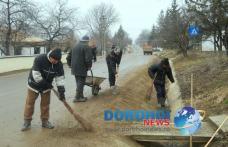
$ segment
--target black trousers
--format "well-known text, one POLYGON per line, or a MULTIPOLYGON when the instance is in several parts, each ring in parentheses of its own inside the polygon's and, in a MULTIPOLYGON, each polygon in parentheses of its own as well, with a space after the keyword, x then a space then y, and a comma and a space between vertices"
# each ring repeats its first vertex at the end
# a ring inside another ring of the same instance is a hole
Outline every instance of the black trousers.
POLYGON ((76 97, 80 98, 78 97, 83 96, 83 92, 86 79, 86 77, 84 76, 75 76, 76 82, 76 87, 77 85, 76 92, 76 97))
POLYGON ((109 76, 109 82, 110 86, 115 86, 116 77, 115 76, 116 71, 114 70, 116 69, 115 65, 114 65, 107 61, 108 70, 109 76))
POLYGON ((164 105, 166 100, 166 94, 165 85, 161 84, 163 85, 159 84, 154 84, 157 94, 158 103, 164 105))

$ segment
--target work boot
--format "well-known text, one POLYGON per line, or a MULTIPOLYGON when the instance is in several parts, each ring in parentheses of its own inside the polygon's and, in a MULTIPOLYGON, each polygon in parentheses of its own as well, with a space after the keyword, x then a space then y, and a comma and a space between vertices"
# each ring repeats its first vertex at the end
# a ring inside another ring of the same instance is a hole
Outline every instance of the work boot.
POLYGON ((49 121, 44 121, 43 120, 42 125, 43 128, 52 129, 54 128, 54 124, 53 126, 49 121))
POLYGON ((111 86, 112 94, 115 95, 117 94, 117 90, 116 86, 111 86))
POLYGON ((83 91, 80 96, 79 102, 83 102, 87 101, 87 97, 84 97, 83 91))
POLYGON ((75 103, 79 101, 80 97, 80 95, 78 91, 77 90, 75 97, 73 101, 75 103))
POLYGON ((77 94, 74 100, 73 99, 74 104, 76 102, 83 102, 87 101, 87 97, 84 97, 83 93, 77 93, 77 94))
POLYGON ((164 109, 165 108, 165 104, 161 104, 161 108, 164 109))
POLYGON ((23 126, 22 125, 21 131, 26 131, 30 129, 31 127, 31 121, 29 120, 25 120, 23 126))
POLYGON ((80 98, 78 102, 86 102, 87 100, 87 98, 85 97, 81 97, 83 98, 80 98))
POLYGON ((79 98, 74 97, 76 98, 73 99, 73 103, 79 102, 79 98))
POLYGON ((157 105, 157 108, 159 108, 161 107, 161 104, 157 103, 156 107, 157 105))
POLYGON ((87 98, 86 97, 82 97, 78 99, 76 97, 73 101, 74 103, 79 102, 86 102, 87 100, 87 98))

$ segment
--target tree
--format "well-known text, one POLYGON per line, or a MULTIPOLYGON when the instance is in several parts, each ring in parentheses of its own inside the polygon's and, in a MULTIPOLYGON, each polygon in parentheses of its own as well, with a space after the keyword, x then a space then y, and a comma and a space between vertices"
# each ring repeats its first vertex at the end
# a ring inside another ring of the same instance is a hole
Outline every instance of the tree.
POLYGON ((53 42, 56 40, 61 39, 68 36, 72 31, 73 30, 78 29, 79 22, 75 15, 77 10, 76 8, 72 8, 68 7, 67 2, 66 0, 57 0, 54 5, 54 7, 47 7, 43 11, 43 9, 39 7, 35 7, 33 8, 34 12, 29 14, 31 19, 37 24, 46 36, 47 42, 47 53, 53 46, 53 42))
POLYGON ((132 44, 132 41, 129 37, 126 31, 124 30, 123 29, 121 25, 120 26, 118 30, 115 34, 113 38, 113 43, 118 46, 120 47, 120 49, 125 51, 125 50, 127 46, 128 45, 132 44))
POLYGON ((150 33, 150 31, 148 30, 142 30, 142 32, 141 32, 136 40, 136 44, 139 44, 137 45, 142 46, 149 41, 150 33))
POLYGON ((187 56, 187 50, 189 47, 189 43, 190 39, 187 31, 190 24, 191 19, 190 19, 189 15, 184 8, 180 9, 176 2, 176 0, 173 0, 171 7, 167 9, 166 13, 164 15, 164 11, 161 11, 159 16, 158 19, 158 27, 153 26, 151 33, 149 42, 153 42, 156 43, 152 46, 156 46, 161 45, 161 47, 165 48, 174 49, 178 49, 182 52, 183 56, 187 56))
POLYGON ((26 18, 26 13, 28 10, 28 8, 31 4, 26 0, 0 0, 1 6, 1 31, 2 29, 4 34, 5 32, 5 39, 3 40, 4 44, 5 52, 6 55, 13 55, 14 53, 14 51, 11 45, 12 45, 12 40, 15 36, 13 38, 13 33, 16 34, 20 31, 22 30, 22 24, 25 24, 26 19, 23 18, 26 18))
POLYGON ((152 45, 152 47, 156 47, 161 46, 160 44, 160 40, 158 39, 160 39, 158 35, 159 35, 158 32, 158 30, 154 24, 153 26, 149 37, 148 44, 152 45))
POLYGON ((84 20, 86 29, 92 34, 92 36, 96 37, 99 43, 100 47, 100 48, 102 51, 106 43, 105 38, 108 36, 110 28, 119 21, 119 17, 113 5, 104 3, 100 3, 102 4, 96 5, 90 9, 84 20))
POLYGON ((228 56, 228 49, 226 45, 224 43, 224 39, 225 35, 223 35, 223 32, 226 32, 228 28, 228 5, 227 0, 203 0, 199 1, 193 0, 186 0, 186 2, 188 6, 188 10, 196 16, 194 17, 199 19, 195 20, 196 21, 201 25, 204 37, 204 39, 206 39, 211 36, 213 36, 214 40, 214 50, 222 51, 222 46, 224 45, 226 49, 228 56))

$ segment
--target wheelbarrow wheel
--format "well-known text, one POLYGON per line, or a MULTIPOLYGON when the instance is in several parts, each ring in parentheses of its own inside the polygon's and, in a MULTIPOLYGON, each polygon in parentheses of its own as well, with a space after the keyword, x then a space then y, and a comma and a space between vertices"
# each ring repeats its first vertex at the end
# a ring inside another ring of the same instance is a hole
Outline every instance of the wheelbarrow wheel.
POLYGON ((92 94, 95 96, 97 96, 99 92, 100 88, 98 85, 94 85, 92 88, 92 94))

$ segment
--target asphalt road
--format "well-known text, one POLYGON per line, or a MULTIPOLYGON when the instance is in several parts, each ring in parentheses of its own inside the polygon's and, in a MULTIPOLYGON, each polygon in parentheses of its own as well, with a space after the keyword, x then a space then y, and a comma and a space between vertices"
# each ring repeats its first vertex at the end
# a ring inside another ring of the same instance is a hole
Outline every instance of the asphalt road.
MULTIPOLYGON (((40 111, 39 106, 40 102, 40 98, 37 99, 32 124, 32 130, 25 133, 20 131, 21 127, 23 123, 23 114, 26 95, 27 89, 27 82, 28 72, 24 72, 16 74, 5 76, 0 76, 0 117, 0 145, 1 147, 8 146, 8 147, 15 146, 29 146, 34 139, 38 136, 43 135, 48 135, 47 130, 43 131, 40 127, 41 124, 39 119, 40 115, 40 111)), ((152 56, 145 56, 141 53, 131 53, 123 56, 120 66, 120 76, 119 80, 124 80, 124 76, 125 77, 130 74, 133 69, 137 69, 137 67, 147 64, 151 60, 152 56)), ((62 117, 66 113, 68 113, 60 102, 52 93, 51 105, 50 110, 50 121, 57 123, 62 117)), ((74 76, 72 76, 69 68, 65 65, 65 77, 66 93, 67 101, 72 105, 72 101, 75 94, 75 81, 74 76)), ((95 64, 94 62, 92 69, 94 73, 94 76, 105 77, 107 78, 108 76, 107 66, 104 58, 100 58, 95 64)), ((109 88, 107 79, 101 84, 102 90, 105 90, 109 88)), ((91 88, 87 87, 85 89, 85 94, 87 97, 91 97, 91 88)))

